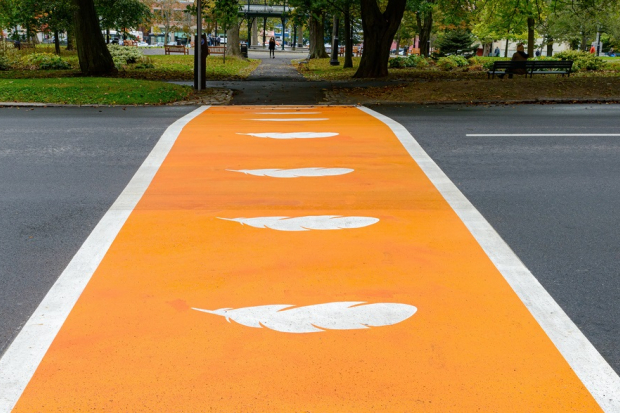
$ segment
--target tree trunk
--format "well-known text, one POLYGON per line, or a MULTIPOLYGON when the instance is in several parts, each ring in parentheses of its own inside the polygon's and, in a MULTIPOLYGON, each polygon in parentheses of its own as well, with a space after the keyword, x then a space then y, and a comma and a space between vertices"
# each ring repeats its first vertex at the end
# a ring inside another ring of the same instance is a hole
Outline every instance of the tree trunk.
POLYGON ((535 37, 534 29, 535 23, 535 19, 532 17, 528 17, 527 21, 528 31, 528 43, 527 52, 530 57, 530 58, 534 57, 535 37))
POLYGON ((359 68, 354 76, 356 78, 369 78, 384 77, 388 75, 388 64, 390 51, 392 42, 401 22, 404 12, 407 0, 389 0, 385 11, 382 13, 376 0, 361 0, 361 10, 364 41, 364 48, 362 57, 359 68))
POLYGON ((59 36, 59 32, 58 30, 54 30, 54 35, 55 53, 58 55, 60 55, 60 45, 59 36))
POLYGON ((69 51, 73 51, 74 49, 74 27, 71 23, 67 29, 67 43, 66 50, 69 51))
POLYGON ((104 75, 117 72, 111 55, 105 44, 101 31, 93 0, 72 0, 75 10, 75 18, 74 20, 77 43, 78 55, 81 72, 86 75, 104 75))
POLYGON ((553 38, 549 37, 547 43, 547 57, 551 57, 553 54, 553 47, 554 43, 553 38))
POLYGON ((419 34, 419 42, 420 54, 428 58, 430 54, 430 39, 432 30, 433 18, 432 11, 428 10, 423 17, 419 11, 416 15, 417 26, 419 34))
POLYGON ((252 27, 251 44, 254 45, 258 45, 258 18, 254 18, 252 21, 252 24, 251 29, 252 27))
POLYGON ((227 35, 227 39, 226 50, 228 54, 232 56, 241 57, 240 43, 239 34, 240 27, 240 23, 234 23, 231 27, 226 33, 227 35))
POLYGON ((343 68, 352 68, 353 66, 352 60, 353 52, 352 43, 351 28, 350 7, 347 5, 344 11, 344 22, 345 44, 345 56, 343 68))
POLYGON ((582 51, 588 52, 587 42, 587 38, 585 32, 582 32, 582 51))
POLYGON ((324 33, 323 16, 321 15, 317 17, 312 12, 309 22, 309 54, 311 59, 320 58, 327 58, 329 57, 325 50, 324 41, 324 33))
POLYGON ((509 44, 509 40, 507 39, 506 38, 505 51, 504 57, 508 57, 509 44))
POLYGON ((110 42, 110 29, 108 29, 110 28, 106 29, 106 44, 109 44, 110 42))

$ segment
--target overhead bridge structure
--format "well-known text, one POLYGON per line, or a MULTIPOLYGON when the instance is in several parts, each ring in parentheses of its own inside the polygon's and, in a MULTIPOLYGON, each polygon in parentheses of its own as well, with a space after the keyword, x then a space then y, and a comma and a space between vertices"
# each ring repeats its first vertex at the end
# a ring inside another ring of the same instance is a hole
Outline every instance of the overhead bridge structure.
MULTIPOLYGON (((262 44, 265 45, 268 40, 266 38, 266 22, 268 18, 277 18, 282 21, 283 35, 281 47, 284 51, 284 36, 286 21, 295 9, 286 4, 286 0, 281 4, 274 4, 259 0, 249 0, 246 2, 240 2, 239 7, 239 15, 244 17, 248 22, 248 37, 247 41, 248 45, 256 45, 258 42, 258 19, 263 18, 263 35, 262 44)), ((294 49, 297 42, 297 26, 294 26, 292 43, 294 49)))

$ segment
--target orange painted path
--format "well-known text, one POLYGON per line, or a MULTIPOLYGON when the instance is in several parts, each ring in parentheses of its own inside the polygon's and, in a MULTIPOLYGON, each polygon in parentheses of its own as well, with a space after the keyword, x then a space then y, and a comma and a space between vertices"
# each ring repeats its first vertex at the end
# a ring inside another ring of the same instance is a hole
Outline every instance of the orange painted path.
POLYGON ((14 410, 18 412, 60 411, 259 412, 600 412, 598 405, 463 224, 385 124, 355 108, 299 108, 313 115, 271 115, 264 112, 282 112, 282 108, 258 107, 212 107, 186 126, 136 209, 129 218, 54 341, 14 410), (391 326, 297 334, 244 326, 221 316, 195 311, 192 307, 212 310, 282 304, 304 306, 341 301, 408 304, 417 308, 415 315, 391 326), (374 217, 380 221, 366 227, 337 230, 283 231, 254 227, 218 218, 295 217, 324 215, 374 217), (353 168, 351 173, 334 176, 283 178, 250 175, 229 170, 313 168, 353 168), (333 137, 313 139, 269 139, 239 133, 337 132, 333 137), (330 119, 326 121, 256 121, 285 117, 330 119))

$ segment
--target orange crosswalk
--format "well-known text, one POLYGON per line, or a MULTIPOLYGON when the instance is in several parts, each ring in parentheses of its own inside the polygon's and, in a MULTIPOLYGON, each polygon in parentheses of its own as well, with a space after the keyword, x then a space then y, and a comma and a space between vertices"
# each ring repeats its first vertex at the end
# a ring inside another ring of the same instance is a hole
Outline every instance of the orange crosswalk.
POLYGON ((597 403, 446 201, 385 124, 356 108, 221 107, 208 109, 185 127, 157 174, 111 246, 15 407, 16 412, 53 411, 313 412, 535 412, 601 411, 597 403))

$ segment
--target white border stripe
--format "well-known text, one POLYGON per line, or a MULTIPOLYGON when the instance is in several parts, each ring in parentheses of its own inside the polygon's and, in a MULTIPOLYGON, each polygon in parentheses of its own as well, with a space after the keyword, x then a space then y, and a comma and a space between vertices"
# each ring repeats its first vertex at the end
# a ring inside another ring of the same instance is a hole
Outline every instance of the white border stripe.
POLYGON ((604 411, 611 413, 620 412, 620 378, 589 341, 493 228, 444 173, 403 126, 389 118, 365 107, 358 107, 364 112, 371 115, 386 124, 398 138, 402 144, 467 227, 488 256, 541 326, 604 411))
POLYGON ((121 194, 96 226, 15 339, 0 361, 0 413, 8 413, 13 409, 61 327, 122 227, 151 182, 184 127, 193 119, 208 109, 208 105, 193 111, 169 126, 121 194))
POLYGON ((580 133, 557 133, 553 134, 466 134, 467 137, 583 137, 620 137, 620 134, 608 134, 600 133, 602 134, 580 133))

